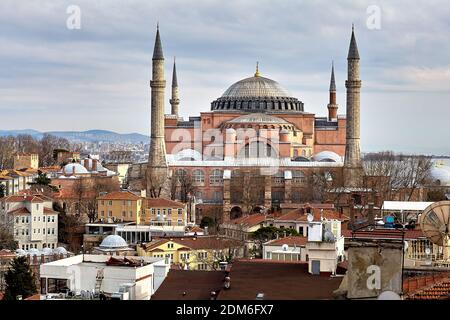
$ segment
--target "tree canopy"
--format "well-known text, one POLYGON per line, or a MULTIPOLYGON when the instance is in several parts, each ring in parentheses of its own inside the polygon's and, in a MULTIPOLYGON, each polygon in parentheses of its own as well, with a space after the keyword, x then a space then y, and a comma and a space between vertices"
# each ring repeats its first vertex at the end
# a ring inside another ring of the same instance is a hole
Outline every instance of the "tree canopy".
POLYGON ((4 300, 16 300, 17 296, 21 295, 23 299, 25 299, 37 293, 37 291, 34 276, 31 271, 28 263, 26 257, 22 256, 14 259, 11 263, 10 269, 6 272, 5 277, 6 288, 4 298, 4 300))

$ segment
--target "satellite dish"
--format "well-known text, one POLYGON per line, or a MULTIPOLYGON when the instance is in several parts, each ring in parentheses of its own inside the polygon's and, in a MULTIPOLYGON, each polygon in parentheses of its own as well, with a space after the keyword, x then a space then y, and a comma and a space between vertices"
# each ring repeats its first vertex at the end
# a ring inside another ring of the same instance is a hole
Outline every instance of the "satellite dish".
POLYGON ((432 204, 426 208, 419 218, 420 227, 425 236, 433 243, 439 246, 444 247, 444 260, 449 260, 450 238, 450 201, 440 201, 432 204))
POLYGON ((313 214, 309 213, 307 216, 307 220, 308 222, 312 222, 314 219, 314 218, 313 214))
POLYGON ((384 291, 378 296, 377 300, 401 300, 400 296, 396 293, 392 291, 384 291))
POLYGON ((282 250, 284 251, 288 251, 289 247, 287 244, 283 244, 282 246, 282 250))

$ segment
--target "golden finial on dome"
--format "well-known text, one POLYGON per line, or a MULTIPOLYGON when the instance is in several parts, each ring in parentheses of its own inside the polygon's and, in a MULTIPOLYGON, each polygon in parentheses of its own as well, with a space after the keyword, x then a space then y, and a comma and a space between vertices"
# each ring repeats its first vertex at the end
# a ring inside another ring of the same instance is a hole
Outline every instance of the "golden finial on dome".
POLYGON ((256 71, 254 76, 257 77, 261 76, 260 75, 259 68, 259 63, 257 60, 256 67, 256 71))

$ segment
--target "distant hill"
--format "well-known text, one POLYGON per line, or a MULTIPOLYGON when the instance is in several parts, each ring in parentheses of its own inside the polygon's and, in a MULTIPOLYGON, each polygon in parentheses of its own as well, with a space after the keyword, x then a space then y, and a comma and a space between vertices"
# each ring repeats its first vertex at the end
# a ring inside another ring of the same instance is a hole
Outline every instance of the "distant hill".
POLYGON ((73 131, 59 131, 41 132, 34 130, 28 129, 23 130, 0 130, 0 136, 10 136, 8 135, 16 136, 22 134, 29 134, 35 138, 39 139, 46 133, 56 136, 64 138, 74 142, 108 142, 131 143, 149 142, 150 137, 140 134, 136 133, 122 134, 110 131, 104 130, 91 130, 79 132, 73 131))

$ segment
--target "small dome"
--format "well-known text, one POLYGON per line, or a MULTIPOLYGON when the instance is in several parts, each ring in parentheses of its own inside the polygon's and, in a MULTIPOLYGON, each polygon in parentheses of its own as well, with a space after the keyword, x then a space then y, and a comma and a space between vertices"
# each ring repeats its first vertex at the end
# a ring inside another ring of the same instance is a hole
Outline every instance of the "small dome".
POLYGON ((342 162, 342 157, 341 157, 337 154, 331 151, 323 151, 313 156, 313 161, 320 162, 342 162))
POLYGON ((85 174, 89 173, 87 169, 83 166, 81 164, 75 163, 71 163, 64 166, 64 172, 67 174, 85 174))
POLYGON ((26 255, 27 254, 25 250, 21 249, 18 249, 15 251, 17 255, 22 256, 26 255))
POLYGON ((101 244, 100 243, 100 248, 107 249, 124 248, 128 247, 128 246, 125 240, 121 237, 117 235, 110 235, 103 239, 103 240, 101 244))
POLYGON ((433 182, 438 184, 441 186, 450 186, 450 167, 442 165, 434 165, 430 170, 430 175, 433 182))
POLYGON ((45 248, 41 251, 42 254, 47 255, 51 255, 53 254, 53 250, 50 248, 47 247, 45 248))
POLYGON ((39 250, 34 248, 32 248, 28 250, 27 253, 27 254, 32 256, 36 256, 41 254, 39 250))
POLYGON ((54 253, 59 255, 60 254, 66 255, 67 254, 67 250, 63 247, 56 247, 58 248, 54 249, 53 253, 54 251, 54 253))

